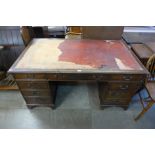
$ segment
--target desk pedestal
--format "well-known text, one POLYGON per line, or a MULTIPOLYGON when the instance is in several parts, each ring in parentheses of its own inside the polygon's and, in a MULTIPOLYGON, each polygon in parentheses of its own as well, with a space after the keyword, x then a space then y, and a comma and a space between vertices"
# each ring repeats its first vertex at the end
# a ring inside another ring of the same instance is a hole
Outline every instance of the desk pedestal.
POLYGON ((98 84, 99 96, 100 100, 100 104, 103 109, 103 107, 116 106, 120 106, 124 108, 125 110, 127 109, 132 97, 141 86, 141 83, 131 82, 113 82, 107 83, 103 82, 99 82, 98 84))
POLYGON ((54 82, 49 83, 48 81, 16 81, 19 88, 25 100, 28 107, 28 108, 32 108, 36 106, 43 106, 54 107, 55 96, 56 92, 56 84, 54 82))

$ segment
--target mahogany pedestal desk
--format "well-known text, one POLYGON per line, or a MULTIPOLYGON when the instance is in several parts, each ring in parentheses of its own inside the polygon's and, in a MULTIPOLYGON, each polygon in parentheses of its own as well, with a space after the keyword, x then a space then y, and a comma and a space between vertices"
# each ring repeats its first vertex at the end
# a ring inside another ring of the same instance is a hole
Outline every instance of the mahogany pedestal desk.
POLYGON ((146 70, 141 64, 129 48, 125 44, 123 41, 119 40, 115 41, 93 40, 79 40, 65 39, 67 40, 59 39, 34 39, 23 52, 18 59, 10 69, 8 73, 12 73, 26 102, 28 107, 39 106, 47 106, 54 107, 54 100, 56 93, 56 85, 61 81, 65 82, 70 81, 96 81, 98 84, 100 103, 101 107, 112 106, 120 106, 124 108, 127 108, 132 97, 139 88, 140 88, 144 81, 148 72, 146 70))

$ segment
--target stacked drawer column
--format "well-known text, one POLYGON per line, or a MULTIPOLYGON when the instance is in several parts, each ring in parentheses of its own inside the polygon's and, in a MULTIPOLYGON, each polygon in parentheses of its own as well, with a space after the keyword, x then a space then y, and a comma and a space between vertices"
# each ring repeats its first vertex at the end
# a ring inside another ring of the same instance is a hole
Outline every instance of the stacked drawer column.
POLYGON ((146 75, 141 75, 136 74, 138 75, 117 75, 109 76, 109 81, 100 81, 98 84, 99 92, 100 104, 102 107, 111 106, 120 106, 124 108, 125 109, 127 109, 132 97, 136 92, 137 91, 141 88, 144 82, 145 76, 146 75))
POLYGON ((55 92, 56 86, 55 84, 51 82, 49 85, 49 81, 46 79, 44 74, 15 74, 14 76, 16 80, 18 86, 25 100, 28 107, 31 108, 35 106, 45 106, 54 107, 55 92))

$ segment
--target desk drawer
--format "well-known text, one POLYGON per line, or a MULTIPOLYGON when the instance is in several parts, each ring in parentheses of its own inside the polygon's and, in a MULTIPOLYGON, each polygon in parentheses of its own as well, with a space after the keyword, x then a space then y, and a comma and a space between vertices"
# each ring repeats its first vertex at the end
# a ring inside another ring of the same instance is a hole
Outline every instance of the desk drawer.
POLYGON ((130 100, 128 99, 124 100, 126 99, 121 100, 117 99, 103 99, 105 100, 100 100, 100 105, 103 106, 126 106, 124 105, 128 106, 130 102, 130 100))
POLYGON ((110 91, 106 91, 105 93, 101 93, 101 91, 99 95, 100 99, 100 103, 103 104, 112 105, 110 104, 116 105, 125 104, 129 104, 130 100, 132 96, 129 92, 123 91, 116 91, 108 90, 110 91))
POLYGON ((99 83, 99 97, 102 105, 103 104, 116 105, 126 104, 129 103, 132 97, 136 91, 140 88, 139 83, 133 82, 132 83, 126 82, 121 82, 115 83, 117 82, 106 83, 106 82, 104 83, 99 83))
POLYGON ((62 76, 62 80, 91 80, 95 81, 102 80, 107 80, 109 76, 108 75, 96 74, 92 74, 94 73, 90 74, 62 74, 61 78, 62 76))
POLYGON ((14 78, 18 80, 23 80, 21 79, 26 80, 56 80, 60 78, 62 76, 60 74, 52 73, 53 74, 49 73, 51 74, 43 73, 23 73, 19 74, 14 74, 14 78))
POLYGON ((104 97, 108 99, 120 99, 121 98, 126 99, 130 98, 131 95, 130 92, 122 91, 110 90, 106 92, 104 97))
POLYGON ((36 81, 32 82, 22 81, 17 81, 17 83, 20 89, 48 89, 49 87, 49 86, 48 82, 34 82, 36 81))
POLYGON ((142 84, 143 83, 139 83, 135 82, 136 83, 132 82, 131 83, 127 82, 122 82, 118 83, 120 82, 116 83, 112 82, 110 83, 108 83, 108 89, 112 90, 127 91, 128 91, 140 88, 142 84))
POLYGON ((46 90, 32 90, 34 91, 30 90, 21 90, 23 95, 26 96, 49 96, 50 98, 51 94, 50 90, 46 89, 48 90, 44 89, 46 90))
POLYGON ((40 73, 34 73, 36 74, 32 73, 23 73, 17 74, 19 73, 15 74, 14 73, 14 78, 17 79, 45 79, 46 78, 46 74, 40 73))
POLYGON ((27 104, 36 105, 40 105, 49 104, 53 104, 52 101, 53 100, 49 97, 24 97, 27 103, 27 104))
POLYGON ((144 80, 146 77, 146 75, 139 75, 141 74, 134 75, 130 74, 126 74, 122 75, 124 74, 117 75, 113 74, 115 75, 110 75, 109 78, 109 80, 113 80, 126 81, 144 81, 144 80))

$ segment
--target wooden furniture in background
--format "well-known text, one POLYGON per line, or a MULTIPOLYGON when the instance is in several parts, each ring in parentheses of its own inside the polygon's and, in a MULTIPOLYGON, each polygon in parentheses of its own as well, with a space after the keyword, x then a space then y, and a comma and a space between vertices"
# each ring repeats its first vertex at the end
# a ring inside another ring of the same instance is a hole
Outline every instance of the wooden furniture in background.
POLYGON ((65 39, 82 39, 82 28, 79 26, 67 26, 67 31, 65 37, 65 39))
POLYGON ((140 99, 143 109, 140 113, 135 119, 136 121, 141 117, 152 107, 155 102, 155 54, 153 54, 149 59, 146 66, 148 70, 150 73, 150 75, 149 75, 145 84, 145 87, 147 91, 148 95, 148 97, 144 99, 142 97, 139 91, 139 95, 140 99))
POLYGON ((140 32, 124 32, 122 36, 122 37, 125 41, 127 44, 136 44, 148 42, 153 41, 155 42, 155 33, 140 32))
POLYGON ((94 39, 111 40, 120 40, 121 38, 121 36, 123 32, 123 27, 118 26, 114 27, 116 26, 68 26, 68 31, 66 35, 66 38, 69 39, 94 39))
POLYGON ((65 26, 43 26, 42 29, 43 37, 38 37, 41 38, 65 38, 66 28, 65 26))
POLYGON ((120 26, 82 26, 82 38, 85 39, 95 39, 110 40, 120 40, 122 37, 124 27, 120 26))
POLYGON ((102 107, 111 106, 120 106, 124 108, 127 108, 131 99, 134 94, 142 85, 145 79, 147 74, 147 70, 139 62, 127 46, 120 40, 114 41, 92 40, 74 40, 70 39, 66 40, 60 39, 34 39, 23 52, 19 58, 9 70, 9 73, 12 73, 26 102, 28 107, 39 106, 54 106, 54 100, 56 92, 56 88, 57 84, 61 81, 67 82, 72 81, 95 81, 98 83, 99 89, 100 104, 102 107))
POLYGON ((151 55, 152 57, 153 51, 145 45, 143 44, 131 44, 131 47, 133 51, 139 59, 143 64, 145 67, 147 63, 147 62, 150 57, 151 55))
POLYGON ((147 63, 147 62, 151 56, 155 53, 155 48, 153 48, 153 45, 155 47, 155 42, 152 43, 148 42, 147 43, 135 44, 131 44, 131 48, 136 55, 143 64, 145 67, 147 63))
POLYGON ((20 31, 21 33, 22 38, 25 45, 26 46, 29 44, 32 39, 33 37, 34 39, 34 33, 32 29, 32 27, 28 26, 22 26, 20 31))
POLYGON ((78 35, 82 33, 82 27, 80 26, 67 26, 67 29, 68 33, 66 34, 71 34, 76 35, 77 34, 78 35))

